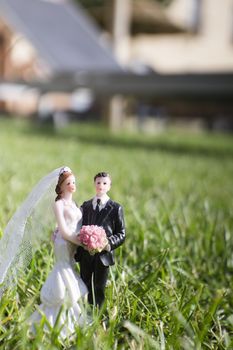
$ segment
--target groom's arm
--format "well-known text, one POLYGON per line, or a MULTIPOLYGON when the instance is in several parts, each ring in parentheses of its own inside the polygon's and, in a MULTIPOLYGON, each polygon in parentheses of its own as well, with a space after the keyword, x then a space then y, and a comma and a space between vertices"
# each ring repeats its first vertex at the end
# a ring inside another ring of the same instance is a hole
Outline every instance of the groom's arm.
POLYGON ((113 250, 122 245, 125 240, 126 235, 125 228, 125 223, 123 209, 120 205, 117 205, 116 211, 115 214, 115 227, 113 228, 114 230, 112 235, 108 237, 109 243, 111 247, 111 250, 113 250))

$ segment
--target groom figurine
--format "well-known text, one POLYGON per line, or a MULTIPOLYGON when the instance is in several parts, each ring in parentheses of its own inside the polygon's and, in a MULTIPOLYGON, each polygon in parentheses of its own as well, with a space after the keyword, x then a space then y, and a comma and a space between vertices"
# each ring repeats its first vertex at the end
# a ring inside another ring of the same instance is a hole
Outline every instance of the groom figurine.
POLYGON ((107 235, 108 243, 103 251, 94 255, 90 255, 89 252, 80 246, 77 249, 75 256, 76 261, 80 262, 80 274, 88 289, 88 300, 90 304, 95 304, 100 307, 103 304, 105 296, 104 291, 106 284, 110 265, 114 265, 114 250, 124 242, 125 238, 125 227, 123 211, 121 206, 117 203, 111 200, 107 194, 111 187, 111 179, 108 173, 104 172, 100 172, 94 177, 94 181, 96 193, 95 197, 83 203, 81 207, 83 212, 83 225, 97 225, 103 227, 107 235))

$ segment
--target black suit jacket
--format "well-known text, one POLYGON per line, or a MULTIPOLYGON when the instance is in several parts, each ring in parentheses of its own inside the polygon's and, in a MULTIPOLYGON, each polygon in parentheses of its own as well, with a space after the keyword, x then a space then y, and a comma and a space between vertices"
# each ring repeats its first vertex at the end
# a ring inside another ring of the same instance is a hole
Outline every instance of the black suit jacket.
MULTIPOLYGON (((81 206, 83 213, 82 225, 95 225, 102 226, 105 230, 111 248, 111 252, 104 251, 100 253, 100 259, 104 266, 114 265, 114 255, 113 250, 120 246, 124 242, 125 238, 125 226, 123 210, 121 206, 117 203, 109 199, 105 206, 98 214, 93 210, 92 199, 91 200, 84 202, 82 206, 81 206)), ((81 255, 85 252, 82 247, 78 247, 75 257, 77 262, 81 260, 81 255)))

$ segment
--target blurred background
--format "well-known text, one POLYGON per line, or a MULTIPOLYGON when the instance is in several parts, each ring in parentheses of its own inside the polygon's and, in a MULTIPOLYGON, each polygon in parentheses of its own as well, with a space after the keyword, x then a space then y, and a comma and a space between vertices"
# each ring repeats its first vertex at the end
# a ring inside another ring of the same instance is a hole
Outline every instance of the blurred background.
POLYGON ((72 121, 99 121, 112 130, 129 130, 152 133, 164 130, 171 125, 186 126, 192 130, 200 129, 217 130, 231 132, 233 127, 233 1, 203 0, 78 0, 74 1, 60 0, 0 0, 0 110, 3 115, 25 117, 43 122, 51 121, 56 127, 61 127, 72 121))

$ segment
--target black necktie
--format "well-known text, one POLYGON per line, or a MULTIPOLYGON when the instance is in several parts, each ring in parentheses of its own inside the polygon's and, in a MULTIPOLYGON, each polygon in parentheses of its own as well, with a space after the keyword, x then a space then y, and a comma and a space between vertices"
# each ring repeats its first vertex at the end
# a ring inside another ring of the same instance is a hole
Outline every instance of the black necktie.
POLYGON ((100 204, 101 200, 99 199, 97 199, 96 212, 99 213, 100 211, 100 204))

